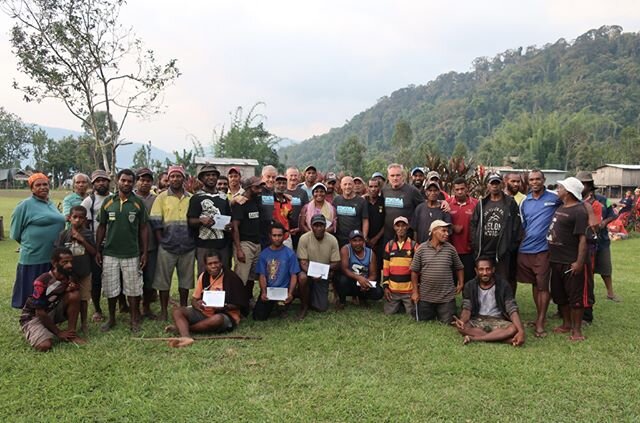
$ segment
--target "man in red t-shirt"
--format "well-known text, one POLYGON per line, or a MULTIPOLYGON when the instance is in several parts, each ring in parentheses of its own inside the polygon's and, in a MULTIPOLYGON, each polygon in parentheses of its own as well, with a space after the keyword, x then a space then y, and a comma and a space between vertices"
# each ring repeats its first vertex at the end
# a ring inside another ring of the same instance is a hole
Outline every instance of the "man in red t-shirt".
POLYGON ((453 191, 454 195, 450 201, 450 212, 453 232, 449 240, 456 250, 464 266, 464 277, 465 283, 475 277, 475 266, 471 241, 470 223, 473 212, 478 200, 469 196, 468 184, 464 178, 460 177, 453 180, 453 191))

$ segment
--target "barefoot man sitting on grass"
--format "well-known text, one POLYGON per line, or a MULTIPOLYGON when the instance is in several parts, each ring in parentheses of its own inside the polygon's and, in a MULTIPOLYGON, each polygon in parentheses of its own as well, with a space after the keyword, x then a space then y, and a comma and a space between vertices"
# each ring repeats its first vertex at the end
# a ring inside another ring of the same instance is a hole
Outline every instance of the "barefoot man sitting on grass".
POLYGON ((191 307, 175 307, 172 314, 175 325, 166 326, 166 331, 180 334, 180 342, 170 345, 181 347, 191 345, 194 341, 189 332, 208 333, 221 333, 233 331, 240 321, 241 315, 246 316, 249 311, 249 301, 245 287, 241 280, 235 273, 228 269, 224 269, 220 253, 213 251, 204 254, 205 270, 199 277, 193 294, 191 307), (203 300, 204 291, 225 291, 224 303, 223 307, 214 307, 206 306, 203 300))
POLYGON ((87 342, 76 335, 77 320, 80 310, 80 295, 77 284, 71 280, 73 255, 69 248, 55 248, 51 258, 52 270, 37 277, 33 283, 33 294, 28 297, 21 313, 20 320, 21 329, 28 343, 39 352, 46 352, 52 348, 54 339, 57 338, 65 342, 80 344, 87 342), (57 325, 68 319, 68 330, 61 330, 57 325))
POLYGON ((463 293, 463 300, 461 318, 455 318, 454 323, 459 332, 464 336, 464 345, 474 341, 493 342, 503 342, 510 343, 514 346, 522 346, 525 341, 525 331, 519 316, 518 307, 513 297, 512 291, 508 282, 495 274, 495 266, 492 259, 486 258, 481 258, 476 261, 476 277, 466 283, 463 293))

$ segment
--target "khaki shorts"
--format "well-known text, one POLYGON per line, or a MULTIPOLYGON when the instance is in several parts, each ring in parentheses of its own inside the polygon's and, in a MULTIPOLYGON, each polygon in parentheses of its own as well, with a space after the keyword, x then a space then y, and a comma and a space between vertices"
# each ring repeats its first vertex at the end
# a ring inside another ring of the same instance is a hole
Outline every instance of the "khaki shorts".
POLYGON ((493 331, 497 329, 506 328, 512 325, 512 322, 498 317, 486 316, 479 316, 474 319, 470 319, 469 324, 474 328, 479 328, 483 330, 488 333, 493 331))
MULTIPOLYGON (((23 325, 21 329, 28 343, 33 347, 35 347, 47 340, 51 340, 56 338, 56 336, 44 326, 38 317, 35 317, 31 320, 23 325)), ((53 319, 54 323, 58 324, 67 320, 66 313, 66 304, 64 301, 60 301, 57 306, 53 310, 49 312, 49 316, 53 319)))
POLYGON ((80 301, 87 301, 91 300, 91 293, 92 277, 91 273, 75 281, 79 286, 80 301))
POLYGON ((239 261, 235 250, 234 251, 234 258, 235 266, 234 271, 245 285, 250 280, 256 280, 257 278, 255 271, 261 249, 261 245, 248 241, 241 241, 241 248, 245 256, 245 262, 243 263, 239 261))
POLYGON ((402 306, 404 307, 405 313, 410 316, 414 316, 414 305, 411 299, 411 294, 406 293, 404 294, 395 293, 391 293, 391 301, 383 300, 383 310, 385 315, 391 315, 399 312, 402 306))
POLYGON ((170 291, 174 268, 177 269, 178 281, 179 288, 190 290, 194 288, 195 280, 195 249, 179 255, 170 253, 159 245, 157 255, 157 261, 154 278, 153 288, 162 291, 170 291))

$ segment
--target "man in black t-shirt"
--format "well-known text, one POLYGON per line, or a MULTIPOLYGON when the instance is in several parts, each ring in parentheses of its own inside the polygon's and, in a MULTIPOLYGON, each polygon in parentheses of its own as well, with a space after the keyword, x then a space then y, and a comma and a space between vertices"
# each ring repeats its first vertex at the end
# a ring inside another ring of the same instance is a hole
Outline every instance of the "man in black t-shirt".
POLYGON ((264 183, 257 177, 251 177, 244 181, 243 187, 245 191, 243 195, 246 199, 242 204, 237 203, 232 206, 232 232, 235 266, 234 270, 246 286, 249 298, 253 298, 253 287, 256 276, 255 269, 261 249, 260 245, 261 223, 261 215, 260 206, 258 198, 261 195, 264 183))
POLYGON ((304 206, 309 202, 309 198, 305 190, 299 187, 299 173, 298 169, 292 167, 287 169, 286 173, 287 183, 287 189, 285 193, 291 196, 292 212, 290 220, 290 225, 289 232, 293 241, 294 251, 296 250, 301 233, 299 226, 299 219, 302 208, 304 206))
POLYGON ((349 176, 344 176, 341 180, 341 184, 342 194, 334 198, 333 204, 336 209, 337 222, 336 235, 340 247, 349 243, 349 234, 354 230, 361 230, 366 240, 368 237, 369 226, 368 215, 368 208, 365 199, 355 194, 354 187, 353 178, 349 176))
POLYGON ((198 270, 198 274, 202 273, 205 269, 204 257, 207 251, 211 250, 219 252, 224 266, 230 266, 230 244, 229 227, 226 231, 213 228, 216 215, 231 216, 231 210, 226 195, 217 193, 217 183, 220 173, 214 165, 206 164, 198 172, 197 177, 203 185, 202 190, 198 191, 191 197, 187 214, 188 222, 193 232, 196 243, 196 255, 198 270))
POLYGON ((488 177, 488 183, 487 187, 489 194, 476 204, 471 221, 471 234, 475 260, 481 257, 492 258, 496 265, 495 271, 497 275, 509 281, 513 292, 516 292, 515 280, 509 280, 509 262, 512 252, 517 250, 519 242, 521 223, 518 206, 512 197, 506 196, 502 190, 502 177, 498 174, 493 174, 488 177))
POLYGON ((564 323, 554 329, 555 333, 571 333, 569 339, 573 341, 581 341, 585 339, 581 331, 582 320, 585 308, 590 308, 593 304, 593 280, 589 275, 587 260, 587 242, 585 234, 588 226, 588 213, 586 207, 581 201, 584 185, 576 178, 570 177, 558 182, 557 194, 564 204, 555 211, 548 233, 547 238, 549 245, 549 258, 551 270, 551 294, 554 301, 559 307, 564 323))
POLYGON ((420 193, 415 187, 404 182, 404 173, 402 165, 393 163, 387 167, 389 183, 382 188, 382 193, 385 203, 385 224, 384 235, 385 243, 394 238, 395 234, 393 227, 393 222, 399 215, 411 220, 416 207, 422 203, 424 199, 420 193))
POLYGON ((432 222, 436 220, 441 220, 447 223, 451 224, 451 217, 449 213, 442 210, 441 201, 438 199, 440 194, 439 185, 435 182, 429 182, 425 188, 426 200, 417 207, 412 218, 411 225, 415 229, 414 238, 419 244, 429 241, 429 229, 432 222))
POLYGON ((384 233, 385 209, 384 200, 380 194, 382 183, 378 177, 369 180, 368 185, 368 191, 366 196, 369 219, 369 238, 367 244, 376 254, 378 274, 382 272, 384 245, 383 237, 384 233))

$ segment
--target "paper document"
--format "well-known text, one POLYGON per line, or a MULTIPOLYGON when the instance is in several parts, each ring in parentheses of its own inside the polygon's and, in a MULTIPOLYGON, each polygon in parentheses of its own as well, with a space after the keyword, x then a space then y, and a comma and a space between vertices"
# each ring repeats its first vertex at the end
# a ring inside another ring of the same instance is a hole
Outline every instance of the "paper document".
POLYGON ((203 300, 205 307, 216 307, 220 308, 224 307, 225 301, 225 291, 203 291, 203 300))
MULTIPOLYGON (((369 281, 369 282, 371 286, 371 288, 375 288, 377 286, 377 282, 375 281, 369 281)), ((361 286, 359 282, 357 282, 357 286, 361 286)))
POLYGON ((272 287, 267 287, 267 298, 268 300, 277 301, 286 301, 286 300, 288 296, 288 288, 272 287))
POLYGON ((328 279, 329 272, 330 268, 330 264, 324 264, 312 261, 309 262, 307 275, 310 277, 324 279, 328 279))
POLYGON ((231 216, 216 214, 214 217, 214 225, 211 227, 214 229, 224 230, 227 225, 231 222, 231 216))

